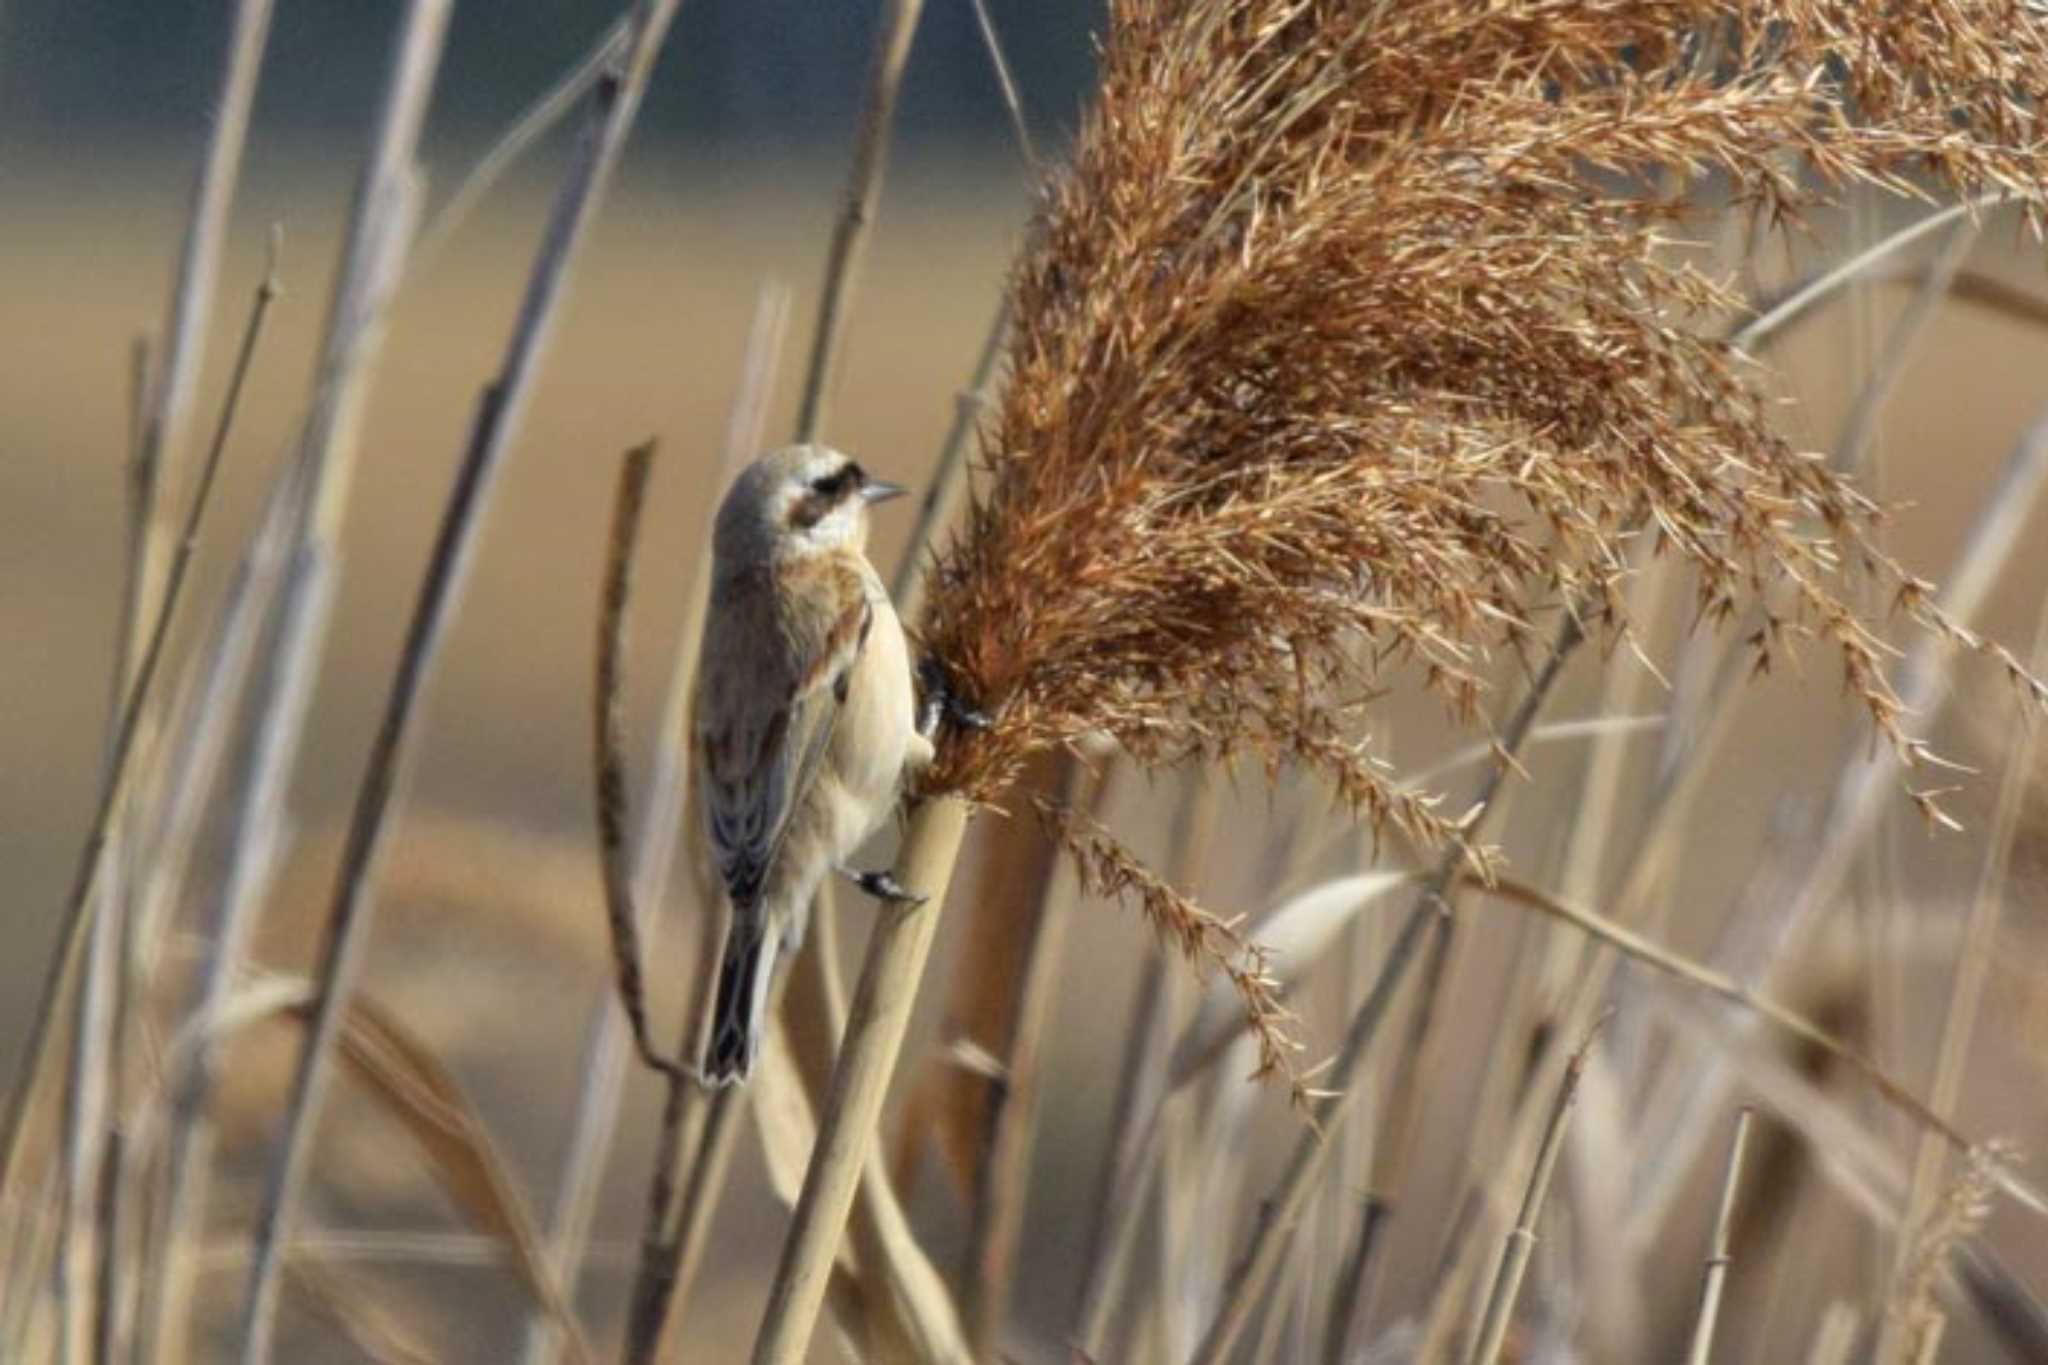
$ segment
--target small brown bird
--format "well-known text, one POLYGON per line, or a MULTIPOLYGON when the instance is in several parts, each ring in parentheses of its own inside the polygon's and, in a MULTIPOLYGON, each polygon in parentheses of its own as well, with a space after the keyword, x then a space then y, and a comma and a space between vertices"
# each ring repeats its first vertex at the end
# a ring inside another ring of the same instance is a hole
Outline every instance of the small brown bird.
MULTIPOLYGON (((694 747, 697 805, 730 913, 702 1073, 707 1085, 734 1085, 748 1077, 758 1053, 771 981, 779 958, 800 948, 814 892, 893 812, 905 770, 930 761, 933 747, 920 730, 907 642, 886 590, 865 555, 870 505, 903 494, 902 487, 872 478, 850 457, 821 445, 796 445, 762 456, 739 475, 720 506, 715 525, 713 583, 697 678, 694 747)), ((906 898, 887 873, 849 873, 868 893, 888 899, 906 898)))

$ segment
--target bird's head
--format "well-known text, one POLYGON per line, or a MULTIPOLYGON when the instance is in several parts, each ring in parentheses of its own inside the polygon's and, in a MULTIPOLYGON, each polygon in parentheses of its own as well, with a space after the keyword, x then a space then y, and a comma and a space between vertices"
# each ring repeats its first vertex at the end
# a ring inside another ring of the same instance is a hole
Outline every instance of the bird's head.
POLYGON ((907 492, 903 486, 872 478, 859 463, 840 451, 816 444, 790 446, 763 455, 739 475, 719 508, 714 544, 721 558, 733 555, 786 559, 841 549, 863 550, 867 540, 869 506, 907 492))

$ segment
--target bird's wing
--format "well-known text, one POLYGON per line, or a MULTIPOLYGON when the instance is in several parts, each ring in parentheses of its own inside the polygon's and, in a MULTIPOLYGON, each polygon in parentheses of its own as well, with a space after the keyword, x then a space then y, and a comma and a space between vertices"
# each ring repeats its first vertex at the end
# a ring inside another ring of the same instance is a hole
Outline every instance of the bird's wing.
POLYGON ((750 721, 723 739, 703 734, 699 740, 705 757, 703 792, 714 859, 733 904, 755 904, 774 864, 794 810, 813 784, 831 741, 851 673, 872 626, 874 609, 863 593, 859 593, 817 640, 796 642, 803 655, 787 675, 794 683, 783 696, 733 694, 726 715, 747 715, 750 721))

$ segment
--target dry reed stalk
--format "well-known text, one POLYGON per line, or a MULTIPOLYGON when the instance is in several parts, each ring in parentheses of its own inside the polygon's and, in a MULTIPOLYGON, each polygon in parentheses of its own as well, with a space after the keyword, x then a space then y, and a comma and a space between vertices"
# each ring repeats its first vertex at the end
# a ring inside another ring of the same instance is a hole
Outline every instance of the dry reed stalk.
POLYGON ((610 180, 678 0, 644 0, 631 11, 632 34, 618 67, 597 88, 592 125, 559 194, 499 373, 485 391, 435 541, 350 825, 314 975, 319 997, 295 1074, 279 1152, 271 1167, 259 1221, 241 1344, 244 1361, 257 1365, 269 1358, 280 1270, 310 1157, 311 1139, 364 944, 392 794, 402 785, 419 714, 418 697, 465 579, 475 534, 494 476, 514 438, 581 240, 610 180))
MULTIPOLYGON (((243 566, 223 606, 219 632, 212 644, 205 683, 195 670, 191 723, 173 725, 179 741, 162 768, 177 780, 164 794, 163 830, 150 830, 141 847, 146 868, 133 910, 123 917, 130 934, 122 955, 130 969, 152 978, 167 924, 191 861, 200 823, 223 754, 231 704, 218 693, 243 679, 255 641, 254 610, 247 610, 249 566, 243 566)), ((138 675, 145 685, 154 676, 199 538, 204 510, 210 501, 249 374, 274 302, 280 295, 281 229, 273 227, 265 273, 257 285, 217 420, 191 495, 192 503, 176 541, 166 575, 164 605, 138 675)), ((281 565, 283 501, 265 519, 250 559, 266 559, 274 582, 281 565)), ((138 1275, 138 1303, 123 1315, 146 1332, 151 1328, 150 1305, 161 1286, 153 1275, 138 1275)), ((115 1183, 115 1198, 124 1202, 144 1195, 142 1167, 131 1147, 123 1178, 115 1183)), ((137 1229, 133 1260, 140 1268, 156 1265, 147 1236, 155 1218, 145 1216, 137 1229)))
MULTIPOLYGON (((1971 1045, 1988 978, 2008 889, 2008 879, 2024 794, 2032 777, 2039 740, 2037 728, 2027 725, 2009 752, 1987 835, 1985 854, 1958 951, 1932 1074, 1928 1104, 1944 1118, 1954 1117, 1971 1058, 1971 1045)), ((1929 1133, 1918 1142, 1900 1222, 1909 1237, 1901 1239, 1892 1269, 1894 1301, 1910 1296, 1906 1280, 1912 1247, 1909 1234, 1929 1220, 1945 1153, 1940 1141, 1929 1133)), ((1891 1362, 1901 1350, 1902 1324, 1895 1313, 1885 1318, 1874 1359, 1891 1362)), ((2038 619, 2029 665, 2037 673, 2048 666, 2048 608, 2038 619)))
POLYGON ((922 904, 884 909, 871 934, 866 963, 850 1007, 840 1061, 819 1124, 818 1139, 753 1352, 755 1365, 793 1365, 802 1359, 823 1300, 832 1261, 874 1140, 875 1130, 964 830, 969 808, 961 800, 935 796, 912 809, 894 875, 922 904))
MULTIPOLYGON (((1740 975, 1763 970, 1791 955, 1811 929, 1820 911, 1833 902, 1855 857, 1896 790, 1898 771, 1888 752, 1867 750, 1867 735, 1849 749, 1816 839, 1817 852, 1802 862, 1802 877, 1785 898, 1774 943, 1757 945, 1735 969, 1740 975)), ((1975 616, 2016 549, 2039 496, 2048 485, 2048 416, 2041 416, 2022 435, 1977 514, 1945 579, 1936 605, 1947 618, 1966 623, 1975 616)), ((1689 1092, 1680 1098, 1654 1092, 1644 1111, 1651 1121, 1642 1146, 1652 1162, 1639 1181, 1630 1233, 1638 1241, 1660 1222, 1698 1150, 1693 1116, 1719 1099, 1729 1079, 1726 1068, 1713 1061, 1691 1080, 1666 1081, 1659 1089, 1681 1084, 1689 1092)), ((1945 639, 1931 636, 1915 646, 1895 669, 1895 688, 1910 713, 1930 723, 1947 697, 1951 651, 1945 639)), ((1675 823, 1657 819, 1673 808, 1668 801, 1652 808, 1653 825, 1614 901, 1623 909, 1642 902, 1655 871, 1646 855, 1677 834, 1675 823)))
POLYGON ((1829 1304, 1823 1314, 1805 1358, 1805 1365, 1846 1365, 1852 1356, 1859 1328, 1859 1315, 1854 1305, 1844 1301, 1836 1301, 1829 1304))
MULTIPOLYGON (((1011 1049, 1027 972, 1017 967, 1029 959, 1060 868, 1060 849, 1028 821, 1018 821, 1013 810, 1005 821, 1004 837, 986 841, 975 867, 970 916, 957 928, 934 1044, 916 1064, 915 1082, 893 1118, 892 1174, 906 1189, 914 1186, 920 1158, 930 1149, 962 1206, 973 1210, 1007 1083, 1004 1057, 1011 1049)), ((1069 752, 1042 754, 1020 780, 1021 790, 1051 799, 1077 794, 1083 771, 1081 760, 1069 752)), ((976 1260, 971 1254, 960 1263, 970 1272, 976 1260)))
MULTIPOLYGON (((415 157, 450 10, 447 0, 414 0, 402 20, 370 153, 356 192, 315 372, 312 399, 297 446, 277 475, 272 497, 282 525, 274 570, 252 552, 246 602, 265 657, 252 661, 254 730, 233 793, 227 865, 210 916, 210 947, 196 986, 210 1019, 229 995, 270 883, 283 831, 286 792, 317 673, 334 585, 333 545, 356 454, 356 437, 373 376, 389 306, 411 238, 419 196, 415 157)), ((182 1358, 186 1312, 188 1228, 204 1205, 199 1193, 210 1159, 210 1136, 202 1131, 173 1164, 170 1179, 158 1312, 145 1315, 141 1329, 173 1359, 182 1358)), ((177 1151, 182 1131, 203 1120, 207 1075, 180 1093, 172 1146, 177 1151)), ((212 692, 197 725, 226 727, 222 712, 239 702, 239 687, 212 692)))
POLYGON ((878 207, 897 97, 924 0, 886 0, 877 25, 842 207, 827 260, 796 427, 798 442, 818 441, 825 431, 847 308, 878 207))
POLYGON ((1467 1365, 1492 1365, 1499 1359, 1520 1286, 1536 1241, 1536 1222, 1545 1202, 1588 1055, 1597 1038, 1600 1025, 1596 1024, 1575 1052, 1553 1101, 1550 1118, 1527 1183, 1517 1219, 1504 1246, 1479 1329, 1464 1358, 1467 1365))
POLYGON ((1745 1149, 1753 1115, 1752 1110, 1745 1106, 1738 1114, 1729 1148, 1702 1286, 1699 1308, 1686 1359, 1688 1365, 1709 1365, 1714 1335, 1718 1322, 1723 1290, 1731 1262, 1730 1233, 1745 1149))
MULTIPOLYGON (((891 582, 891 595, 901 620, 916 621, 923 605, 925 554, 933 548, 940 528, 950 526, 967 486, 965 465, 970 439, 983 412, 990 406, 994 378, 1009 334, 1011 300, 1005 290, 965 388, 956 393, 954 418, 920 499, 918 516, 891 582)), ((998 32, 983 0, 974 0, 979 29, 1022 158, 1034 176, 1042 168, 998 32)))
MULTIPOLYGON (((703 536, 688 604, 676 639, 649 802, 641 824, 630 881, 637 933, 652 944, 679 837, 687 819, 690 702, 709 584, 709 536, 703 536)), ((631 1037, 622 1016, 608 998, 600 1002, 587 1055, 589 1059, 550 1222, 553 1260, 559 1274, 572 1275, 589 1233, 607 1153, 618 1119, 631 1037)), ((788 310, 787 289, 772 283, 761 290, 746 342, 739 386, 729 413, 719 470, 719 486, 728 481, 760 445, 788 310)), ((699 922, 711 930, 698 945, 696 985, 684 1014, 683 1041, 689 1050, 710 983, 709 966, 715 959, 715 916, 700 905, 699 922)), ((684 1101, 696 1115, 682 1115, 675 1134, 664 1134, 658 1161, 676 1162, 701 1125, 702 1097, 686 1086, 684 1101)), ((524 1349, 525 1365, 545 1365, 559 1345, 553 1323, 539 1316, 530 1324, 524 1349)), ((632 557, 631 530, 625 543, 611 546, 622 570, 632 557)))
MULTIPOLYGON (((633 869, 627 855, 627 811, 623 697, 624 617, 630 590, 630 569, 656 443, 651 440, 625 453, 617 480, 597 624, 593 703, 596 809, 601 873, 618 999, 641 1064, 675 1084, 688 1082, 688 1068, 658 1052, 648 1025, 641 943, 641 911, 636 910, 633 869)), ((652 898, 641 897, 636 904, 646 907, 652 898)))
MULTIPOLYGON (((99 1065, 110 1051, 114 994, 119 990, 118 929, 111 924, 91 935, 97 947, 86 965, 87 920, 98 918, 93 889, 133 780, 131 773, 157 662, 181 591, 171 580, 172 543, 152 529, 160 524, 151 507, 175 507, 175 467, 203 359, 216 277, 269 19, 270 0, 242 0, 235 12, 211 139, 194 184, 192 209, 168 312, 161 362, 155 384, 142 395, 131 469, 135 531, 121 642, 122 662, 115 675, 115 719, 98 806, 81 855, 77 881, 64 909, 53 968, 47 974, 23 1053, 27 1073, 10 1091, 0 1142, 0 1197, 12 1188, 19 1171, 21 1130, 41 1066, 52 1018, 85 968, 72 1055, 71 1139, 66 1145, 74 1214, 81 1230, 96 1221, 89 1180, 98 1180, 99 1128, 104 1124, 105 1086, 86 1074, 85 1059, 99 1065)), ((89 1239, 76 1250, 82 1260, 92 1256, 89 1239)), ((205 498, 194 495, 192 508, 203 509, 205 498)))
MULTIPOLYGON (((1022 952, 1008 966, 1018 981, 1009 1018, 1004 1022, 1000 1071, 987 1085, 989 1112, 965 1260, 967 1284, 964 1308, 975 1359, 994 1359, 1016 1271, 1040 1096, 1043 1039, 1064 974, 1061 954, 1079 889, 1060 875, 1056 848, 1048 847, 1022 952)), ((1113 769, 1094 769, 1068 754, 1059 802, 1095 814, 1103 809, 1113 789, 1113 769)))
MULTIPOLYGON (((1235 1273, 1224 1302, 1194 1358, 1201 1365, 1214 1365, 1226 1357, 1271 1283, 1304 1204, 1321 1176, 1330 1148, 1326 1138, 1344 1118, 1357 1093, 1357 1076, 1405 974, 1415 965, 1425 932, 1450 910, 1449 900, 1469 852, 1462 842, 1445 850, 1404 918, 1367 996, 1354 1012, 1346 1037, 1329 1073, 1328 1090, 1318 1101, 1281 1177, 1263 1203, 1251 1245, 1235 1273)), ((1509 767, 1581 636, 1578 615, 1568 613, 1541 672, 1535 677, 1499 740, 1500 761, 1489 772, 1462 828, 1464 838, 1478 834, 1509 767)))
MULTIPOLYGON (((693 1089, 672 1089, 663 1108, 660 1132, 665 1147, 693 1153, 685 1181, 676 1183, 673 1166, 658 1169, 650 1194, 634 1287, 629 1302, 626 1362, 636 1365, 677 1355, 687 1319, 677 1306, 687 1303, 702 1261, 744 1112, 736 1090, 728 1087, 705 1098, 693 1089)), ((777 987, 768 1012, 774 1017, 781 1001, 777 987)))
POLYGON ((967 454, 979 420, 991 404, 993 383, 1011 327, 1010 301, 1006 295, 996 311, 967 385, 955 395, 954 417, 920 499, 918 518, 891 581, 892 598, 903 620, 915 621, 922 606, 926 581, 926 554, 934 549, 939 531, 952 523, 960 503, 967 491, 967 454))
MULTIPOLYGON (((1148 961, 1133 1013, 1116 1090, 1116 1112, 1096 1203, 1097 1214, 1083 1275, 1074 1338, 1080 1350, 1091 1357, 1102 1351, 1110 1313, 1123 1297, 1121 1291, 1157 1162, 1156 1144, 1162 1140, 1166 1104, 1175 1092, 1171 1063, 1176 994, 1163 956, 1148 961)), ((1175 835, 1169 870, 1178 885, 1193 885, 1199 880, 1201 851, 1208 849, 1218 816, 1220 792, 1214 774, 1199 768, 1184 782, 1175 817, 1175 835)))
POLYGON ((1987 1179, 2037 1213, 2048 1214, 2048 1201, 2031 1189, 2004 1162, 1983 1154, 1981 1147, 1882 1068, 1815 1023, 1726 974, 1680 956, 1588 908, 1570 905, 1536 888, 1503 877, 1485 883, 1467 877, 1470 888, 1486 896, 1545 914, 1587 932, 1631 959, 1643 963, 1717 997, 1849 1066, 1890 1106, 1958 1151, 1977 1154, 1985 1161, 1987 1179))
MULTIPOLYGON (((1666 900, 1652 893, 1716 746, 1730 734, 1743 679, 1739 643, 1726 646, 1707 722, 1688 724, 1680 716, 1697 691, 1684 685, 1699 660, 1716 651, 1713 638, 1698 634, 1687 649, 1667 731, 1667 765, 1651 795, 1649 813, 1621 877, 1620 918, 1635 928, 1655 921, 1666 900), (1672 763, 1668 755, 1685 736, 1697 736, 1683 765, 1672 763)), ((1877 266, 1936 228, 1965 222, 1965 215, 1980 205, 1964 204, 1923 219, 1793 290, 1775 304, 1763 308, 1734 335, 1748 349, 1774 343, 1825 300, 1869 275, 1877 266)), ((1551 976, 1575 962, 1570 981, 1556 980, 1548 1047, 1535 1065, 1539 1086, 1548 1086, 1563 1060, 1562 1040, 1587 1019, 1605 993, 1617 960, 1592 942, 1576 947, 1561 943, 1549 959, 1551 976)), ((1955 246, 1963 226, 1955 226, 1943 255, 1943 270, 1932 276, 1887 343, 1885 362, 1867 385, 1854 410, 1866 413, 1882 400, 1939 298, 1949 270, 1960 263, 1955 246)), ((1574 847, 1566 874, 1589 880, 1598 874, 1594 841, 1609 822, 1583 815, 1574 822, 1574 847)), ((1855 469, 1872 427, 1851 420, 1835 449, 1832 466, 1845 472, 1855 469)), ((1526 1151, 1536 1140, 1542 1118, 1537 1091, 1524 1091, 1515 1123, 1520 1134, 1509 1150, 1526 1151)), ((1731 636, 1737 642, 1763 628, 1766 618, 1760 606, 1753 606, 1731 636)), ((1440 1340, 1451 1319, 1435 1312, 1427 1340, 1440 1340)), ((1465 1260, 1468 1271, 1476 1271, 1479 1246, 1473 1243, 1465 1260)), ((1967 619, 1969 607, 1945 602, 1957 614, 1967 619)), ((1625 670, 1639 685, 1645 670, 1625 670)))
MULTIPOLYGON (((984 1357, 971 1350, 946 1283, 918 1242, 878 1151, 865 1163, 840 1263, 853 1273, 836 1277, 831 1297, 838 1326, 852 1340, 866 1339, 865 1360, 913 1362, 917 1365, 962 1365, 984 1357)), ((795 1209, 815 1137, 815 1125, 805 1092, 823 1095, 829 1091, 843 1024, 843 1013, 789 1010, 783 1028, 794 1065, 786 1114, 772 1113, 767 1090, 757 1100, 756 1119, 772 1169, 779 1168, 775 1192, 788 1208, 795 1209)), ((817 954, 799 955, 791 972, 825 975, 825 964, 817 954)), ((823 983, 815 983, 811 994, 827 994, 823 983)))
MULTIPOLYGON (((140 1248, 120 1245, 132 1226, 127 1205, 132 1190, 118 1175, 130 1162, 111 1147, 120 1137, 126 1067, 124 1061, 129 973, 141 965, 138 947, 143 907, 133 905, 137 877, 148 890, 154 875, 143 877, 143 857, 154 854, 140 830, 115 825, 108 837, 123 846, 97 854, 115 864, 101 875, 101 899, 92 913, 90 948, 72 1037, 72 1073, 67 1091, 67 1218, 82 1219, 86 1209, 97 1209, 90 1224, 78 1220, 69 1232, 67 1279, 73 1280, 97 1249, 97 1289, 76 1295, 66 1310, 75 1314, 66 1332, 74 1342, 87 1306, 97 1304, 98 1358, 123 1351, 134 1322, 132 1303, 117 1281, 124 1262, 141 1260, 140 1248)), ((168 553, 152 622, 123 650, 131 665, 117 670, 124 696, 106 780, 111 795, 144 780, 146 728, 159 674, 249 369, 273 300, 278 296, 278 237, 274 230, 269 266, 254 300, 211 443, 204 454, 184 517, 162 540, 168 553)), ((259 43, 263 17, 253 38, 238 29, 233 68, 255 61, 255 53, 242 54, 242 42, 259 43)), ((141 812, 115 794, 117 822, 139 820, 141 812)), ((136 629, 141 630, 140 578, 147 566, 135 561, 136 629)), ((162 432, 165 425, 154 416, 145 430, 162 432)), ((246 123, 246 92, 239 120, 246 123)), ((201 199, 211 197, 202 180, 201 199)))

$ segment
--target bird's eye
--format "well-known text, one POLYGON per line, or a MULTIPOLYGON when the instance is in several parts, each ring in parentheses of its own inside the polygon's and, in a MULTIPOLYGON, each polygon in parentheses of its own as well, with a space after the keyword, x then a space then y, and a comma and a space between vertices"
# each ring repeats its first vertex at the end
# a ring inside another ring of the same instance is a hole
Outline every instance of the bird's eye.
POLYGON ((830 498, 839 496, 850 488, 857 487, 866 480, 865 472, 856 464, 850 462, 829 474, 819 476, 810 483, 813 493, 830 498))

